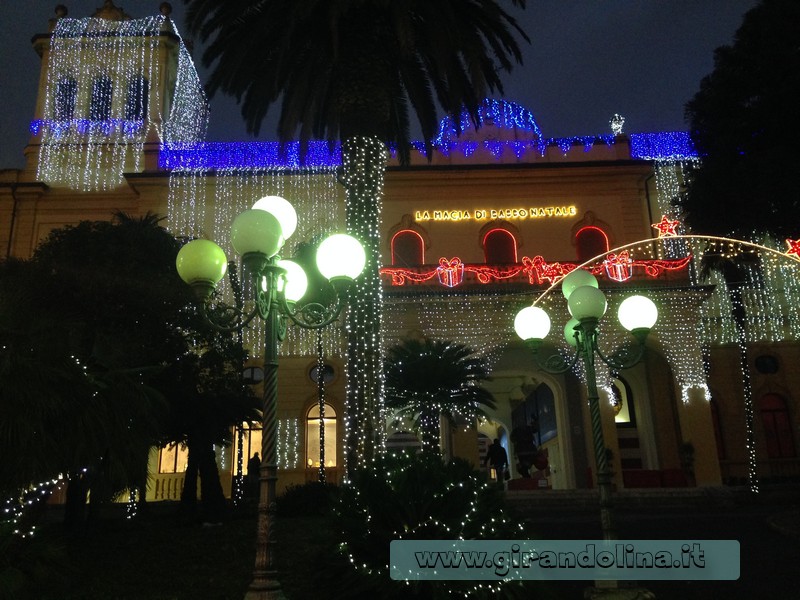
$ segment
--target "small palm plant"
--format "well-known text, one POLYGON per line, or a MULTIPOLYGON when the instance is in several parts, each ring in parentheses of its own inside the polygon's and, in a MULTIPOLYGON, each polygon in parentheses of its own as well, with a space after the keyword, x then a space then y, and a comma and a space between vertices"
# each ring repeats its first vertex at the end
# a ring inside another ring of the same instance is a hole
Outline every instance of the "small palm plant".
POLYGON ((490 379, 488 365, 484 359, 475 355, 474 350, 464 345, 450 341, 425 339, 407 339, 388 350, 385 365, 385 378, 387 406, 395 411, 400 416, 409 416, 415 421, 421 433, 424 451, 440 454, 439 439, 440 418, 444 416, 453 422, 457 419, 471 420, 495 407, 494 398, 480 383, 490 379))

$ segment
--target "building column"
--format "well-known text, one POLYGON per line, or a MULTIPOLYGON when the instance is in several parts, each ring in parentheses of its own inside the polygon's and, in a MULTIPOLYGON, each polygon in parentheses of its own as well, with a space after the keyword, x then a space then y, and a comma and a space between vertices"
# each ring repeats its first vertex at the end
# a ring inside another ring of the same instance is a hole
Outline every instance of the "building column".
POLYGON ((694 448, 694 463, 693 468, 697 486, 719 486, 722 482, 710 405, 703 390, 699 388, 689 388, 687 401, 678 400, 678 413, 683 440, 678 440, 678 444, 690 442, 694 448))

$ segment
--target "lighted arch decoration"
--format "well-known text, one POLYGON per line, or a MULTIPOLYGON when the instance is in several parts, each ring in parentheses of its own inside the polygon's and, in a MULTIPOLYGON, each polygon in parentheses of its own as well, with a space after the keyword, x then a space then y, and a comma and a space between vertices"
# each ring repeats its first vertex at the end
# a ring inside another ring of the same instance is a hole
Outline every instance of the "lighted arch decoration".
MULTIPOLYGON (((667 240, 681 239, 690 242, 703 242, 721 245, 730 256, 738 254, 738 248, 745 248, 752 252, 762 252, 779 259, 787 259, 794 263, 800 263, 800 257, 753 242, 718 236, 684 234, 663 238, 648 238, 620 246, 602 254, 598 255, 574 267, 586 269, 596 275, 601 274, 610 257, 631 256, 634 251, 652 247, 652 243, 661 243, 667 240)), ((705 374, 702 368, 702 359, 698 345, 698 332, 694 331, 689 335, 675 335, 676 339, 664 344, 664 350, 673 366, 677 365, 675 376, 681 384, 681 395, 684 402, 688 402, 692 390, 699 390, 707 399, 711 396, 705 380, 705 374), (686 362, 692 352, 687 352, 686 348, 693 348, 697 351, 690 364, 686 362), (680 348, 680 354, 673 349, 680 348)), ((536 306, 544 303, 553 289, 557 287, 561 280, 569 271, 552 278, 549 286, 537 296, 531 305, 536 306)), ((647 292, 657 300, 660 295, 668 294, 669 290, 661 291, 654 289, 647 292)), ((680 318, 679 311, 672 311, 668 316, 675 319, 680 318)), ((687 265, 691 255, 683 259, 687 265)), ((800 335, 800 324, 795 328, 800 335)))
POLYGON ((392 236, 390 244, 391 248, 392 265, 405 264, 409 266, 425 265, 425 243, 423 237, 419 232, 409 229, 401 229, 392 236))
POLYGON ((578 262, 582 262, 592 257, 610 250, 615 244, 612 225, 598 218, 594 211, 588 209, 580 219, 572 225, 570 232, 572 245, 575 249, 578 262), (592 238, 586 243, 586 237, 592 238))
POLYGON ((518 244, 516 236, 510 231, 503 227, 497 226, 490 229, 483 234, 481 242, 484 252, 485 259, 487 264, 508 264, 517 262, 517 248, 518 244))
POLYGON ((396 257, 403 252, 396 251, 395 245, 398 240, 403 240, 401 234, 413 234, 417 239, 410 238, 410 242, 416 244, 417 240, 419 244, 417 255, 418 261, 406 261, 405 266, 411 268, 419 267, 425 263, 425 250, 429 249, 431 244, 430 236, 424 228, 417 223, 411 214, 406 213, 402 215, 399 222, 388 229, 387 236, 391 254, 393 267, 398 264, 396 257))
MULTIPOLYGON (((762 251, 779 258, 784 258, 800 264, 800 255, 792 251, 791 243, 788 252, 783 252, 758 243, 721 236, 717 236, 693 234, 681 234, 664 238, 647 238, 633 242, 611 249, 607 252, 599 254, 573 267, 576 268, 583 268, 593 272, 597 271, 597 265, 603 262, 608 256, 630 251, 635 248, 666 240, 706 241, 714 243, 727 244, 733 256, 738 253, 734 252, 736 246, 741 246, 757 251, 762 251)), ((531 304, 536 307, 560 282, 561 278, 573 269, 570 269, 561 275, 553 279, 548 287, 531 304)))
POLYGON ((576 248, 576 252, 578 260, 586 260, 586 256, 592 256, 597 254, 596 250, 601 248, 603 252, 608 252, 610 248, 609 239, 608 235, 604 229, 595 225, 585 225, 579 229, 575 235, 574 240, 576 248))
MULTIPOLYGON (((615 248, 612 252, 619 254, 677 239, 705 244, 716 248, 723 256, 732 257, 741 253, 760 254, 759 280, 745 308, 747 323, 744 331, 737 331, 733 338, 725 338, 725 319, 730 320, 730 297, 720 290, 725 290, 725 281, 720 276, 715 282, 714 296, 703 302, 692 301, 691 293, 652 289, 647 292, 659 305, 663 316, 656 326, 661 347, 668 360, 680 389, 683 403, 700 393, 708 400, 712 398, 706 381, 702 352, 702 343, 737 343, 742 347, 761 340, 800 340, 800 319, 794 310, 786 310, 786 306, 795 306, 800 298, 800 273, 798 267, 800 257, 793 249, 792 240, 787 241, 788 251, 783 252, 755 242, 719 236, 684 234, 667 237, 650 238, 615 248), (720 311, 715 315, 706 312, 712 299, 720 311), (780 297, 770 300, 769 296, 778 285, 782 286, 780 297), (778 319, 770 319, 770 310, 777 310, 778 319), (714 324, 710 327, 702 327, 710 322, 714 324)), ((741 377, 746 417, 748 480, 751 491, 758 492, 757 464, 754 431, 754 414, 756 409, 748 371, 743 371, 741 377)), ((559 284, 557 279, 533 301, 533 306, 543 304, 551 298, 550 292, 559 284)), ((608 255, 602 254, 582 263, 578 268, 592 269, 594 264, 608 255)), ((553 302, 563 302, 559 294, 552 294, 553 302)), ((613 296, 609 299, 612 304, 618 299, 613 296)), ((611 343, 615 343, 612 332, 611 343)))

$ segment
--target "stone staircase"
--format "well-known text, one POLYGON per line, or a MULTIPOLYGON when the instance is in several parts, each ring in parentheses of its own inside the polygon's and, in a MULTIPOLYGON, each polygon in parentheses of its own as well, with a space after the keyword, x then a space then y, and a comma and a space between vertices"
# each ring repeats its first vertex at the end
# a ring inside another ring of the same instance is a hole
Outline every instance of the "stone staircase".
MULTIPOLYGON (((614 508, 633 510, 637 509, 648 510, 657 509, 708 508, 734 507, 744 495, 744 490, 721 486, 716 487, 682 488, 658 488, 626 489, 613 493, 614 508)), ((506 492, 507 503, 521 513, 538 512, 545 510, 559 512, 580 512, 597 510, 599 503, 599 492, 594 489, 574 489, 572 490, 523 490, 506 492)))

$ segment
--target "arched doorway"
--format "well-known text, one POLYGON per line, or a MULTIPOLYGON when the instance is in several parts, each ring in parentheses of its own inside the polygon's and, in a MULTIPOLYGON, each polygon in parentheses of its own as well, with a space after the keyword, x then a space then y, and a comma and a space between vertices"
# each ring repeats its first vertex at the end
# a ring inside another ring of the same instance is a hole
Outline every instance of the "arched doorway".
MULTIPOLYGON (((570 376, 552 376, 537 370, 529 349, 520 344, 510 343, 501 353, 492 368, 492 380, 483 384, 495 396, 496 408, 490 412, 489 421, 504 425, 508 440, 505 444, 501 436, 501 442, 506 448, 511 466, 512 481, 520 478, 517 468, 517 457, 511 435, 515 423, 523 422, 538 413, 539 429, 534 435, 535 442, 548 449, 550 470, 548 486, 560 489, 577 488, 576 470, 580 470, 585 474, 586 463, 583 459, 575 461, 572 448, 580 448, 579 454, 583 452, 583 428, 581 423, 579 402, 572 408, 567 402, 570 376)), ((479 431, 493 439, 494 433, 479 427, 479 431)), ((541 350, 555 352, 554 348, 541 350)))
POLYGON ((783 396, 773 393, 767 393, 759 399, 759 407, 766 445, 767 455, 770 459, 791 458, 796 457, 796 450, 792 432, 791 420, 787 403, 783 396))

